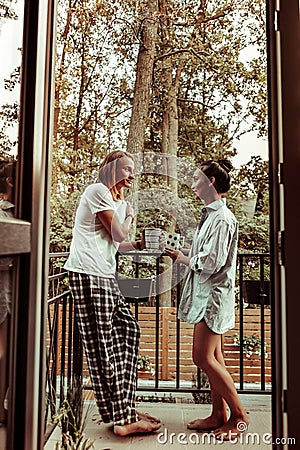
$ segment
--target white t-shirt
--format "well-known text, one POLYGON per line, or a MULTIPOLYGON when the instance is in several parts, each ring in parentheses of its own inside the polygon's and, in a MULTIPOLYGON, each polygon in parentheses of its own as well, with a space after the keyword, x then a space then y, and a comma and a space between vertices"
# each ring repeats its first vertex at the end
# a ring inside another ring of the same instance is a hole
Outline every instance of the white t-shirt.
POLYGON ((120 222, 123 223, 126 215, 126 201, 114 201, 108 188, 103 183, 95 183, 87 187, 82 196, 76 213, 72 240, 69 257, 64 267, 67 270, 75 272, 85 273, 111 279, 115 276, 116 266, 115 256, 120 243, 113 241, 110 235, 97 217, 98 212, 106 210, 113 210, 118 217, 120 222))

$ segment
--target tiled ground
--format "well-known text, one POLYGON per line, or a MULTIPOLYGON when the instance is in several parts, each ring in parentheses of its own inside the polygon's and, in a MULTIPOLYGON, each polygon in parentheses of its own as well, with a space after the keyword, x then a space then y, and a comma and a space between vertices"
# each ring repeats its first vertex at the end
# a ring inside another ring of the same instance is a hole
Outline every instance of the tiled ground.
MULTIPOLYGON (((215 446, 224 449, 230 448, 239 449, 246 449, 250 448, 255 449, 271 449, 271 437, 265 433, 271 434, 271 409, 270 396, 260 395, 247 396, 243 395, 241 398, 249 415, 250 421, 250 425, 248 430, 238 442, 228 443, 221 443, 214 440, 212 436, 194 432, 186 429, 186 424, 193 419, 199 417, 203 417, 210 412, 210 405, 198 405, 191 403, 154 403, 142 402, 138 404, 138 410, 148 413, 160 418, 162 422, 162 427, 156 434, 121 438, 114 435, 112 429, 112 425, 102 424, 97 424, 93 420, 96 414, 96 409, 93 402, 88 405, 88 419, 84 435, 94 441, 94 450, 143 450, 147 449, 152 450, 164 449, 168 448, 173 450, 186 449, 194 449, 200 446, 204 450, 211 450, 215 446)), ((59 428, 52 435, 44 450, 54 450, 56 442, 60 440, 59 428)))

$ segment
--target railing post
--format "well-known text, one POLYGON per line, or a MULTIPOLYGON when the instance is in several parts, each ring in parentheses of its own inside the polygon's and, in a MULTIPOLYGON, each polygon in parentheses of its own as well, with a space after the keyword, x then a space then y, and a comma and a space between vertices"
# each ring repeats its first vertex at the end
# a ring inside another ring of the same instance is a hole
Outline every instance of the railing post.
POLYGON ((244 376, 244 370, 243 349, 244 325, 243 320, 243 294, 242 290, 243 278, 243 267, 244 261, 243 254, 239 255, 239 283, 240 289, 239 296, 240 296, 239 300, 240 316, 240 325, 239 323, 240 329, 239 328, 240 337, 240 389, 243 390, 244 376))
POLYGON ((180 280, 180 264, 177 264, 177 277, 176 294, 176 298, 177 302, 176 307, 176 389, 180 390, 180 380, 181 376, 180 371, 180 349, 181 341, 180 336, 181 326, 180 319, 178 319, 178 310, 180 302, 181 295, 180 280))
POLYGON ((162 312, 162 380, 168 380, 169 376, 169 311, 170 307, 163 307, 161 308, 162 312))
POLYGON ((159 277, 160 265, 160 257, 159 257, 157 258, 156 259, 156 306, 155 304, 156 310, 156 323, 155 344, 155 365, 156 369, 155 378, 155 388, 157 389, 159 386, 159 334, 160 320, 159 322, 160 308, 160 293, 159 295, 160 287, 159 277))
POLYGON ((265 263, 264 255, 260 255, 260 269, 261 291, 261 301, 260 310, 261 314, 260 321, 260 327, 261 349, 261 389, 265 391, 265 336, 265 330, 264 323, 265 319, 264 312, 264 307, 265 309, 264 302, 265 297, 264 290, 264 261, 265 263))
POLYGON ((82 377, 83 361, 83 352, 81 339, 78 327, 76 320, 74 320, 73 344, 73 377, 74 379, 78 379, 82 377))

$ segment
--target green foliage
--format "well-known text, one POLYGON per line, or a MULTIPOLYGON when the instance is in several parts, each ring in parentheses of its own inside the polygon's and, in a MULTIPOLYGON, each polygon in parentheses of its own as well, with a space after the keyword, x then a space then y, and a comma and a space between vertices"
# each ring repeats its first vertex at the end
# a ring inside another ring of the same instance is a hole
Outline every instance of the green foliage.
POLYGON ((60 195, 52 196, 51 201, 50 230, 50 252, 59 252, 68 251, 72 237, 72 231, 74 216, 78 199, 80 193, 78 191, 68 195, 60 195))
POLYGON ((242 252, 260 252, 265 253, 269 252, 269 216, 261 214, 254 217, 250 219, 244 216, 239 219, 239 251, 242 252))
POLYGON ((268 162, 262 160, 261 156, 252 156, 248 163, 241 166, 235 178, 235 183, 237 183, 241 198, 247 199, 257 195, 257 199, 255 211, 256 213, 258 212, 268 214, 268 203, 269 205, 268 196, 269 177, 268 174, 268 162))
MULTIPOLYGON (((150 99, 149 121, 145 137, 145 150, 161 152, 163 133, 166 126, 164 113, 168 110, 172 87, 177 83, 178 140, 177 155, 196 165, 203 159, 234 156, 236 151, 231 142, 249 130, 256 130, 262 135, 266 135, 266 67, 264 25, 264 1, 251 2, 243 0, 204 3, 168 1, 168 9, 160 11, 153 81, 150 99), (250 61, 243 56, 249 45, 257 51, 250 61)), ((53 164, 53 182, 51 206, 51 252, 69 249, 74 209, 78 194, 89 181, 107 152, 118 148, 125 149, 129 123, 135 75, 136 57, 141 40, 140 32, 145 10, 144 2, 98 2, 78 0, 71 10, 65 2, 59 2, 58 11, 56 82, 53 164)), ((268 251, 267 196, 267 168, 261 160, 253 159, 248 165, 242 168, 228 197, 228 203, 240 221, 240 247, 244 250, 268 251), (239 203, 239 198, 246 198, 249 193, 259 196, 254 220, 245 217, 239 203)), ((176 223, 176 214, 154 206, 138 213, 135 236, 139 236, 144 226, 155 226, 168 230, 176 223)), ((178 180, 178 191, 173 193, 185 201, 192 216, 199 219, 201 207, 182 180, 178 180)), ((171 193, 170 179, 148 174, 140 177, 139 190, 145 190, 157 187, 171 193)), ((191 216, 186 214, 181 219, 180 228, 185 230, 187 244, 192 240, 194 228, 190 221, 191 216)))
POLYGON ((12 157, 12 155, 16 149, 17 145, 17 140, 11 132, 18 122, 19 106, 18 102, 14 102, 10 104, 5 104, 1 106, 0 111, 0 157, 5 158, 12 157))
MULTIPOLYGON (((243 351, 246 355, 247 358, 250 358, 252 355, 254 353, 260 356, 261 356, 261 339, 258 335, 257 333, 252 333, 254 334, 244 336, 243 339, 242 343, 243 347, 243 351)), ((234 340, 234 344, 238 346, 240 346, 240 337, 239 335, 235 335, 234 340)), ((264 348, 265 352, 264 353, 266 359, 269 356, 266 352, 266 342, 264 344, 264 348)))
POLYGON ((87 409, 84 418, 83 415, 82 384, 82 380, 80 376, 73 381, 73 385, 68 388, 66 396, 62 402, 56 414, 54 414, 52 418, 53 422, 58 422, 62 433, 62 440, 61 445, 57 444, 55 449, 59 450, 59 448, 66 450, 86 450, 94 448, 93 442, 84 436, 84 430, 86 423, 89 410, 87 409))
MULTIPOLYGON (((139 260, 139 278, 150 278, 155 275, 156 262, 156 258, 151 256, 142 255, 139 260)), ((124 256, 120 255, 119 258, 119 262, 118 266, 119 272, 123 277, 128 278, 135 278, 135 270, 134 257, 128 255, 124 256)))
POLYGON ((179 132, 178 137, 178 156, 193 155, 196 162, 211 157, 217 157, 221 155, 234 156, 235 150, 232 146, 232 140, 251 130, 258 130, 262 135, 266 135, 267 113, 266 54, 265 47, 266 43, 261 30, 264 5, 264 1, 258 0, 255 8, 249 1, 221 2, 212 1, 208 3, 189 2, 184 4, 180 2, 169 2, 167 10, 160 23, 157 56, 157 62, 155 68, 153 93, 150 111, 151 118, 149 140, 146 148, 159 149, 163 133, 163 115, 168 103, 168 94, 177 81, 176 77, 181 76, 178 97, 179 132), (257 52, 250 62, 242 56, 249 45, 257 52), (172 70, 172 77, 167 76, 172 70))
POLYGON ((109 1, 100 3, 90 0, 86 1, 78 0, 71 9, 66 2, 58 2, 57 54, 55 96, 54 144, 53 159, 56 170, 53 186, 55 193, 62 183, 71 191, 77 190, 79 186, 86 183, 93 170, 98 167, 100 161, 108 151, 122 147, 126 138, 124 133, 130 117, 122 112, 129 108, 128 89, 133 86, 132 76, 134 72, 131 59, 132 45, 136 37, 127 32, 133 19, 132 16, 127 18, 124 12, 126 5, 109 1))
POLYGON ((0 0, 0 26, 5 19, 8 19, 17 20, 18 17, 15 11, 14 10, 13 0, 0 0))
POLYGON ((94 443, 87 438, 84 438, 84 436, 82 436, 78 439, 74 441, 74 440, 70 435, 66 435, 65 438, 65 444, 61 447, 59 443, 56 443, 56 445, 55 450, 61 450, 59 449, 70 450, 88 450, 94 448, 94 443))
POLYGON ((151 372, 152 376, 155 372, 149 356, 147 355, 143 355, 139 354, 138 357, 138 364, 137 366, 138 370, 142 370, 146 371, 151 372))
MULTIPOLYGON (((243 272, 243 279, 246 280, 260 280, 261 278, 261 270, 260 263, 258 259, 250 255, 245 259, 244 257, 243 272)), ((264 280, 268 281, 269 279, 270 281, 270 262, 269 258, 265 258, 264 261, 264 280)), ((238 284, 238 279, 237 282, 238 284)))
POLYGON ((85 438, 82 428, 77 426, 76 421, 76 417, 69 402, 65 399, 62 404, 57 413, 53 418, 54 421, 58 421, 60 425, 62 432, 62 444, 56 443, 56 450, 62 449, 67 450, 86 450, 94 448, 94 442, 89 439, 90 438, 85 438))
POLYGON ((248 163, 244 164, 233 174, 232 185, 230 192, 230 197, 233 211, 238 219, 239 223, 239 251, 246 252, 260 252, 265 253, 269 252, 270 227, 269 218, 269 187, 268 162, 262 160, 261 156, 252 156, 248 163), (246 212, 241 202, 250 200, 254 200, 255 204, 253 213, 246 212))
MULTIPOLYGON (((11 103, 3 103, 3 98, 0 107, 0 158, 5 158, 12 157, 16 154, 17 144, 17 134, 16 129, 18 121, 19 109, 19 100, 12 100, 11 103)), ((14 8, 14 2, 11 0, 0 0, 0 34, 1 32, 1 26, 11 20, 17 20, 18 18, 14 8)), ((2 80, 4 85, 5 90, 13 91, 15 88, 19 88, 20 78, 20 67, 16 67, 7 79, 2 80)), ((14 48, 15 56, 21 56, 21 53, 17 54, 20 49, 14 48)), ((15 97, 17 99, 20 95, 17 90, 15 97)))

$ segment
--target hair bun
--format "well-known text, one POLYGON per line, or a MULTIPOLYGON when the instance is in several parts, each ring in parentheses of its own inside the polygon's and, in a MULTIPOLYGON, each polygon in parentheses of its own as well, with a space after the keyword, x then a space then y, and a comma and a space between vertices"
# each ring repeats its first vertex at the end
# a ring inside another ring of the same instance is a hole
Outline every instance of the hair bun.
POLYGON ((221 159, 217 160, 217 161, 224 170, 228 173, 233 169, 233 165, 232 164, 229 160, 225 159, 221 159))

